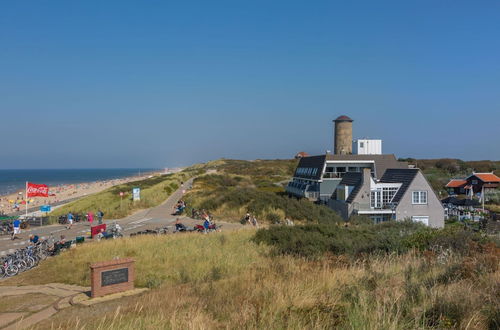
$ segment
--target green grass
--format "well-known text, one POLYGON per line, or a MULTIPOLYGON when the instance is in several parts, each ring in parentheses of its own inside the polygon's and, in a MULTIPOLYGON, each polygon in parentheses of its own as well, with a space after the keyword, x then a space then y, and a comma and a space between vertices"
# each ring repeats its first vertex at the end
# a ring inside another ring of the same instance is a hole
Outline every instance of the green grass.
POLYGON ((61 207, 50 213, 50 216, 54 219, 71 211, 77 214, 84 214, 90 211, 95 213, 100 209, 104 214, 107 219, 117 219, 122 218, 138 210, 157 206, 170 196, 174 191, 178 189, 181 183, 186 181, 190 178, 204 172, 202 165, 189 168, 181 172, 173 174, 157 176, 143 180, 131 182, 125 184, 114 186, 103 191, 77 200, 61 207), (134 202, 132 199, 132 189, 136 187, 141 188, 141 200, 134 202), (125 195, 121 198, 119 193, 124 191, 125 195))
POLYGON ((206 235, 195 233, 190 233, 162 236, 141 236, 125 239, 109 240, 81 245, 45 262, 31 271, 1 282, 0 285, 14 285, 45 284, 53 282, 90 286, 90 276, 89 267, 91 263, 110 260, 117 257, 122 258, 134 258, 136 262, 136 274, 135 285, 141 287, 156 287, 166 284, 179 284, 183 283, 205 281, 213 277, 229 276, 240 271, 251 263, 260 261, 261 253, 268 250, 265 246, 258 247, 250 241, 253 231, 243 230, 237 233, 221 233, 206 235))
POLYGON ((494 329, 500 326, 498 288, 500 277, 498 266, 500 252, 495 246, 472 246, 465 255, 449 255, 444 258, 432 251, 421 253, 413 251, 400 255, 392 254, 373 255, 367 254, 355 258, 338 255, 326 254, 314 260, 271 254, 268 246, 252 242, 254 230, 242 230, 231 233, 174 235, 163 237, 145 237, 102 242, 79 247, 43 263, 39 268, 0 283, 6 285, 57 282, 89 285, 89 264, 117 256, 133 257, 137 260, 136 285, 153 288, 150 292, 138 297, 131 297, 98 305, 93 308, 70 308, 60 312, 50 319, 39 323, 35 328, 72 329, 132 329, 245 328, 300 329, 304 328, 325 329, 440 329, 447 328, 494 329))

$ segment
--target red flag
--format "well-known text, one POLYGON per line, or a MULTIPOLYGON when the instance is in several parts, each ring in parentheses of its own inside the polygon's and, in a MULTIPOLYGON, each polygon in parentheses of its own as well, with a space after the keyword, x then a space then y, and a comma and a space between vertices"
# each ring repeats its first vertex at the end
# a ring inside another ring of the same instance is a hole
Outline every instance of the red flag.
POLYGON ((27 197, 48 197, 48 193, 49 189, 47 185, 41 184, 28 183, 27 186, 27 197))

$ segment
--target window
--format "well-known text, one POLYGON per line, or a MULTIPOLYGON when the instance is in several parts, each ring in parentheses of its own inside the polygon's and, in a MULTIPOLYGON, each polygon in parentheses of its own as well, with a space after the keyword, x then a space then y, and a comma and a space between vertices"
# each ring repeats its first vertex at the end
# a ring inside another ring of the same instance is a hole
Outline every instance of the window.
POLYGON ((337 173, 345 173, 346 171, 346 167, 337 167, 336 170, 337 173))
POLYGON ((396 194, 399 188, 395 187, 382 187, 384 188, 379 188, 371 191, 371 195, 370 206, 373 208, 387 208, 396 194))
POLYGON ((427 204, 427 191, 413 191, 412 198, 412 204, 427 204))
POLYGON ((358 172, 358 169, 360 168, 356 167, 348 167, 348 172, 358 172))
POLYGON ((390 203, 397 192, 398 190, 398 188, 394 187, 390 187, 388 188, 383 188, 382 193, 382 204, 385 205, 389 204, 390 203))
POLYGON ((359 146, 360 148, 364 148, 364 142, 360 142, 359 146))
POLYGON ((372 190, 370 195, 371 199, 370 202, 370 206, 373 208, 381 208, 381 190, 379 189, 375 190, 372 190))
POLYGON ((415 222, 419 222, 424 224, 428 226, 429 224, 429 216, 412 216, 412 221, 415 222))

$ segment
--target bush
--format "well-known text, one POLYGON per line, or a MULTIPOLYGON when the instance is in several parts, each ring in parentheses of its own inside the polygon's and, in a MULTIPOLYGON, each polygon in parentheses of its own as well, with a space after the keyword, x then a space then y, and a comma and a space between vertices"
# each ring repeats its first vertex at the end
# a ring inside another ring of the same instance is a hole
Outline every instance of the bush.
MULTIPOLYGON (((290 227, 284 226, 275 226, 257 231, 253 241, 273 246, 276 253, 311 257, 328 252, 336 254, 359 255, 363 253, 403 253, 411 249, 426 250, 439 248, 441 250, 450 250, 458 254, 466 254, 476 243, 476 249, 485 249, 482 245, 477 245, 479 241, 485 244, 485 239, 474 233, 455 228, 451 230, 445 229, 433 229, 420 224, 408 221, 402 222, 387 222, 375 225, 363 225, 348 227, 339 226, 334 224, 314 224, 290 227)), ((492 265, 496 257, 483 257, 475 260, 484 260, 474 264, 477 269, 493 269, 492 265)), ((489 247, 489 251, 497 251, 495 247, 489 247)))

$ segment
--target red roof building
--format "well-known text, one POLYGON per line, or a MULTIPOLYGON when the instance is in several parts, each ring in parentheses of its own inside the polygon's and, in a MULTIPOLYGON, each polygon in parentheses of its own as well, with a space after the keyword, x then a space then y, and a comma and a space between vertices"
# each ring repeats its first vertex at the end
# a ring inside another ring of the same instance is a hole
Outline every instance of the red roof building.
POLYGON ((485 193, 487 196, 487 193, 496 189, 500 186, 500 178, 493 173, 474 173, 468 177, 464 179, 452 179, 446 186, 450 194, 459 195, 464 194, 468 195, 479 194, 485 193))
POLYGON ((304 152, 300 152, 296 154, 295 159, 299 159, 311 156, 308 153, 304 152))

